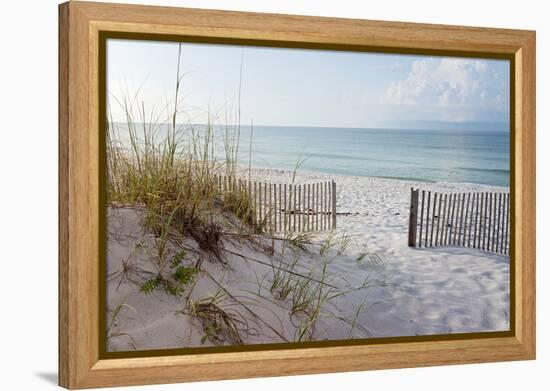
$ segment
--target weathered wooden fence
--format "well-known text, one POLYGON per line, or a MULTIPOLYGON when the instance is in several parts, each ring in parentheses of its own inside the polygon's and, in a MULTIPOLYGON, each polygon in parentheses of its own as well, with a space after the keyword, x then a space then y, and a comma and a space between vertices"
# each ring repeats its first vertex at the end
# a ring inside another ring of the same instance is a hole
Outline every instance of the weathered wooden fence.
POLYGON ((218 175, 216 181, 219 191, 223 193, 235 191, 243 192, 247 194, 254 212, 253 224, 260 225, 270 232, 285 232, 289 231, 300 232, 330 230, 336 228, 336 183, 331 181, 303 184, 284 184, 242 179, 229 176, 218 175))
POLYGON ((411 189, 411 195, 408 246, 416 247, 455 246, 468 247, 503 254, 509 254, 510 242, 510 193, 485 192, 467 193, 448 193, 444 194, 425 190, 411 189))

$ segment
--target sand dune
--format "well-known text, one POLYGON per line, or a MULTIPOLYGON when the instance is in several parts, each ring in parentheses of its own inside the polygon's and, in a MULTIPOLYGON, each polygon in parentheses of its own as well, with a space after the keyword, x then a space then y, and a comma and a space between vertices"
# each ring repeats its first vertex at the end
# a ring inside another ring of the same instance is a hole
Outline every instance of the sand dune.
MULTIPOLYGON (((298 172, 296 183, 333 179, 337 184, 337 212, 351 212, 349 216, 339 216, 335 238, 347 232, 353 240, 341 255, 334 247, 320 257, 318 244, 327 240, 328 233, 315 233, 304 250, 288 248, 283 256, 281 241, 275 241, 274 257, 261 249, 272 244, 271 240, 258 238, 252 243, 245 240, 224 239, 223 244, 227 252, 227 266, 210 261, 202 264, 203 273, 194 286, 191 297, 195 299, 223 290, 224 298, 221 305, 242 317, 241 336, 243 344, 284 342, 297 340, 303 327, 304 316, 288 314, 292 303, 275 298, 269 288, 273 275, 273 265, 286 267, 295 255, 299 257, 295 272, 317 280, 323 278, 323 260, 328 262, 325 283, 333 287, 328 289, 342 294, 324 304, 312 337, 317 340, 439 334, 507 330, 509 326, 509 257, 463 248, 416 249, 407 246, 408 211, 411 186, 436 191, 504 191, 500 188, 472 184, 420 183, 398 180, 298 172)), ((129 208, 109 208, 108 268, 108 322, 119 304, 126 303, 118 313, 109 344, 109 350, 176 348, 236 343, 229 338, 204 338, 204 328, 197 320, 185 313, 185 300, 160 291, 147 295, 140 292, 139 286, 123 276, 124 261, 130 260, 145 270, 151 269, 149 248, 154 247, 154 237, 140 229, 141 210, 129 208)), ((288 183, 291 173, 279 170, 256 169, 250 175, 269 181, 288 183)))

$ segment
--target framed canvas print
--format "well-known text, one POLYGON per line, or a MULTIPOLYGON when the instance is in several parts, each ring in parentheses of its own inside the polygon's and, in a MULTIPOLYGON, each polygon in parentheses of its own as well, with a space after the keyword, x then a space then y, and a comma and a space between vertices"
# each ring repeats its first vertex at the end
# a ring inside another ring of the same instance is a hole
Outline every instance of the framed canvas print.
POLYGON ((80 2, 68 2, 59 6, 60 274, 60 385, 69 388, 82 388, 527 359, 535 358, 535 32, 527 31, 80 2))

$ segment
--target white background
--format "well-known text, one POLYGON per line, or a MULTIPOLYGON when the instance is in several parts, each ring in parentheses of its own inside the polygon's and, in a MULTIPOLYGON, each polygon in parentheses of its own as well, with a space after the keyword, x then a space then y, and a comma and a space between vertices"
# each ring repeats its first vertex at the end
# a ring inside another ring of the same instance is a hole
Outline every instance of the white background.
MULTIPOLYGON (((1 55, 0 60, 0 291, 0 359, 2 367, 0 374, 0 390, 42 390, 56 387, 57 367, 57 1, 47 0, 3 1, 0 6, 1 55)), ((549 381, 550 348, 546 331, 550 310, 547 300, 550 284, 548 272, 549 244, 549 207, 544 202, 548 195, 550 176, 543 171, 550 165, 548 125, 549 24, 543 1, 526 0, 510 2, 469 0, 453 1, 390 1, 314 0, 302 1, 280 0, 222 0, 140 1, 135 3, 342 17, 527 29, 537 30, 537 168, 537 185, 538 276, 537 301, 538 361, 471 365, 263 379, 200 383, 139 388, 161 390, 223 390, 338 389, 354 388, 374 390, 402 389, 415 390, 484 390, 542 389, 544 380, 549 381)))

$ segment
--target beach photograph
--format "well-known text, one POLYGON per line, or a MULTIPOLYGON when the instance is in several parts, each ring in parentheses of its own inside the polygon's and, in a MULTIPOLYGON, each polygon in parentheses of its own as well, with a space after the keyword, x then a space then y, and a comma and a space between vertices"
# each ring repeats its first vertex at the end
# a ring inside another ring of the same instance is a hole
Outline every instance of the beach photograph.
POLYGON ((105 258, 105 351, 120 352, 333 341, 500 332, 510 330, 510 266, 511 228, 510 61, 499 59, 380 53, 108 38, 106 55, 105 258))

